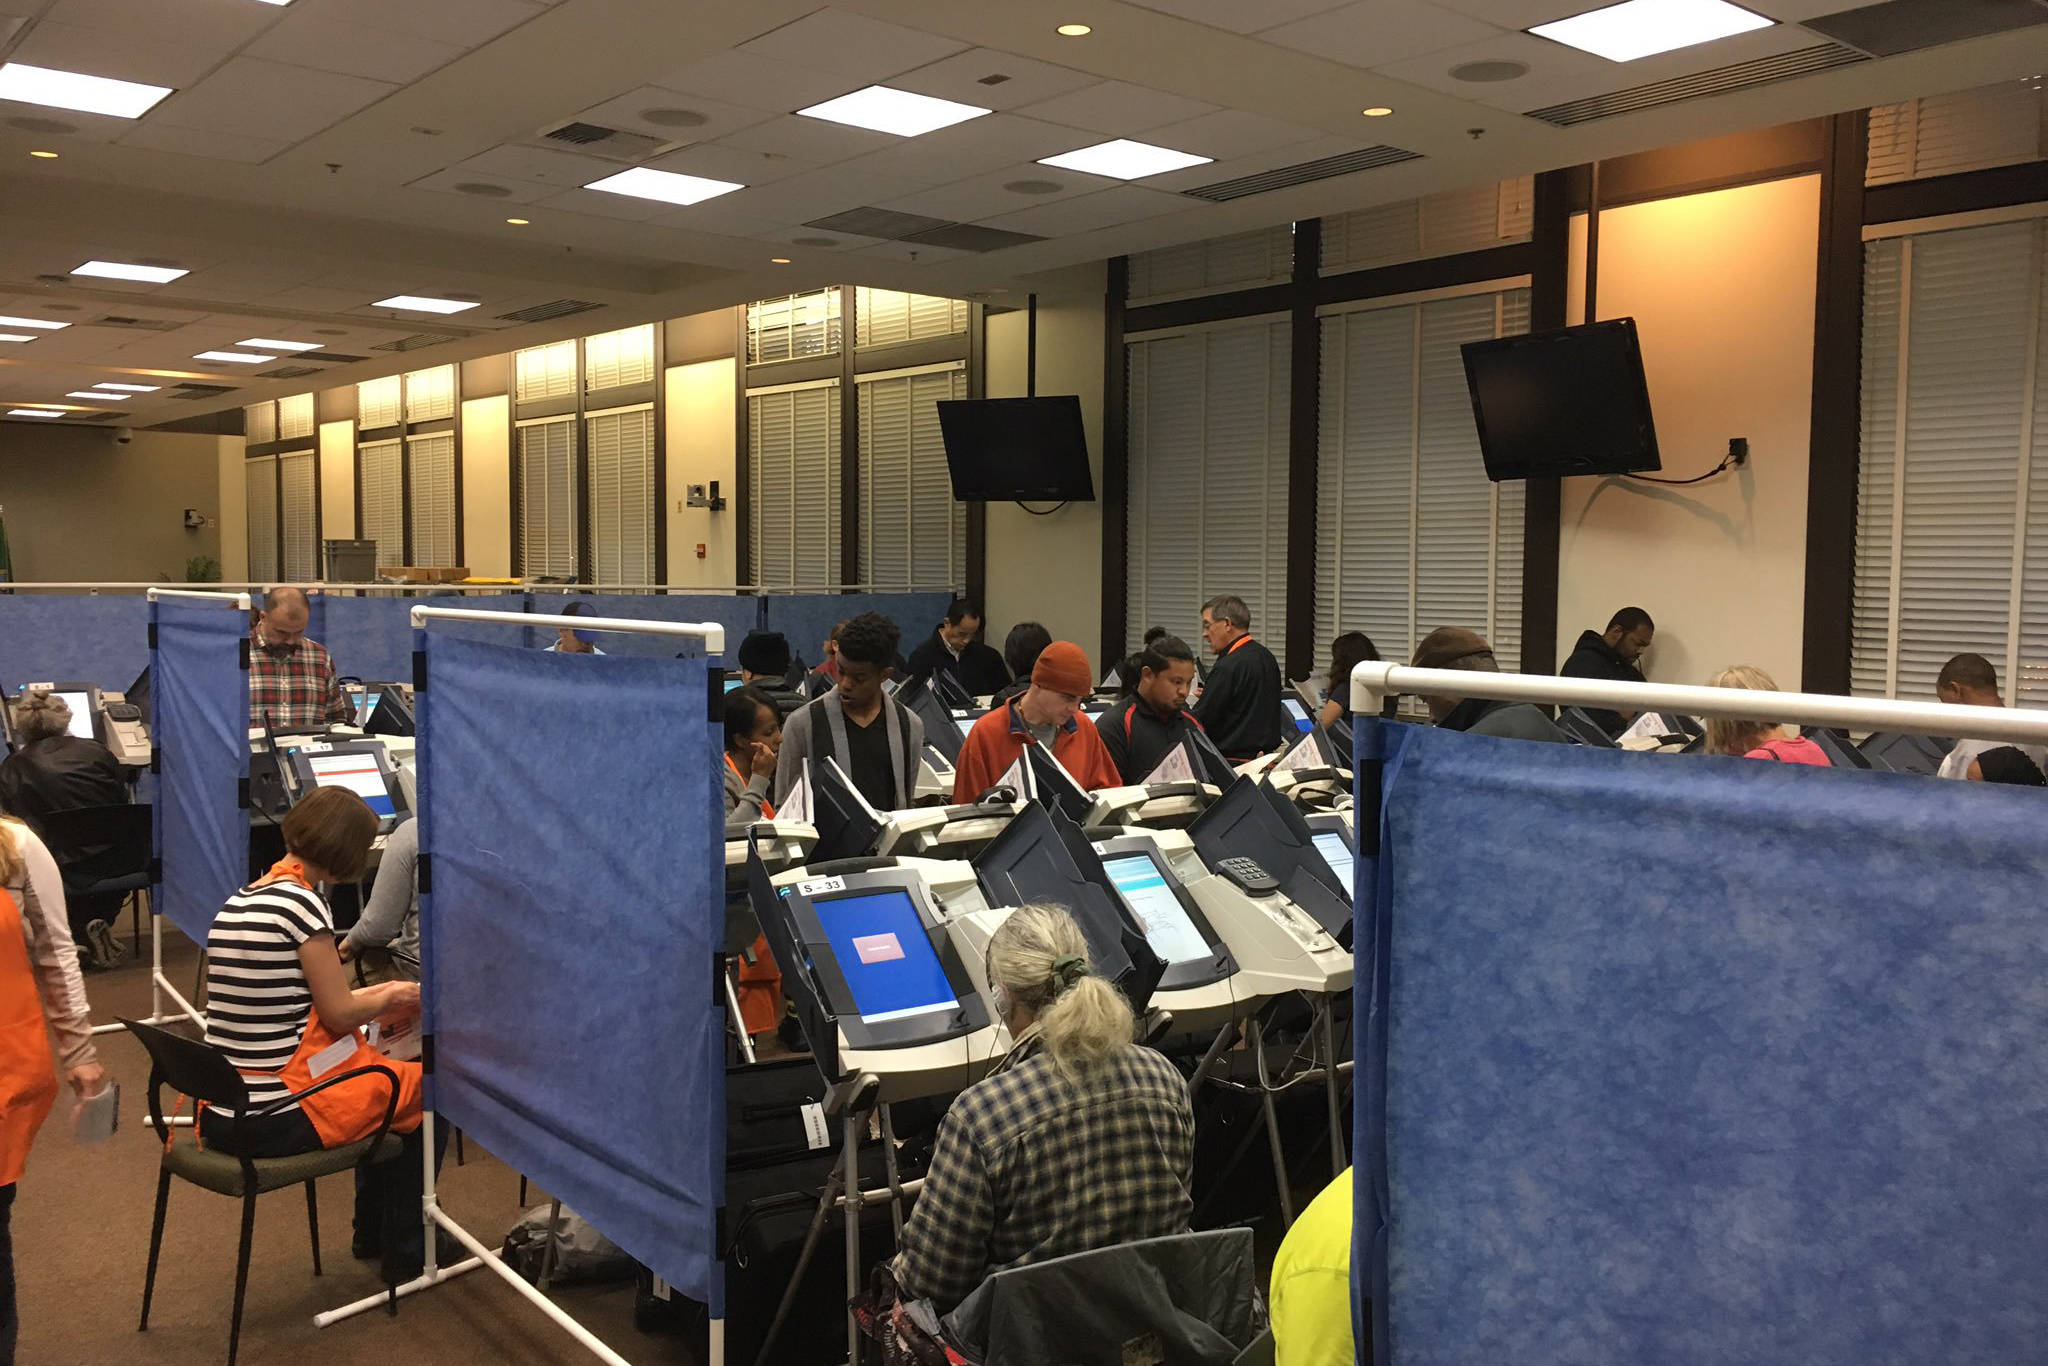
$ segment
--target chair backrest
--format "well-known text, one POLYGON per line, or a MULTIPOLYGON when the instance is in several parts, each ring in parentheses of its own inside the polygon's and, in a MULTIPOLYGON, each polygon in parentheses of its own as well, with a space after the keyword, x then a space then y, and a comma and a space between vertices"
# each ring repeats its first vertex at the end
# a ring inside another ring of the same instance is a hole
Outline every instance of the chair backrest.
POLYGON ((93 858, 95 872, 104 878, 148 871, 153 854, 153 832, 152 807, 146 803, 86 807, 48 813, 41 821, 43 839, 60 858, 65 851, 97 848, 106 851, 93 858))
POLYGON ((162 1084, 196 1100, 233 1108, 238 1114, 249 1106, 246 1082, 223 1054, 207 1043, 124 1018, 118 1021, 139 1040, 151 1058, 150 1099, 153 1123, 158 1121, 156 1090, 162 1084))

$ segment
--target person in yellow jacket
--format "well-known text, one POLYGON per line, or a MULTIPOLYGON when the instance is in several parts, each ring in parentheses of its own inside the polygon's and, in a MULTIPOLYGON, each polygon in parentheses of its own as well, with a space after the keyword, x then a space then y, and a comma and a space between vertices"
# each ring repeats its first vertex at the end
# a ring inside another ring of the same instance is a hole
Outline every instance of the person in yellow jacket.
POLYGON ((1355 1361, 1351 1285, 1353 1229, 1353 1171, 1348 1167, 1309 1204, 1287 1233, 1274 1262, 1270 1286, 1270 1321, 1275 1343, 1275 1366, 1352 1366, 1355 1361))
POLYGON ((65 1081, 80 1098, 97 1094, 108 1083, 92 1043, 86 999, 57 866, 49 850, 28 827, 12 819, 0 818, 0 1366, 13 1366, 18 1326, 10 1212, 34 1137, 56 1101, 60 1063, 65 1081))

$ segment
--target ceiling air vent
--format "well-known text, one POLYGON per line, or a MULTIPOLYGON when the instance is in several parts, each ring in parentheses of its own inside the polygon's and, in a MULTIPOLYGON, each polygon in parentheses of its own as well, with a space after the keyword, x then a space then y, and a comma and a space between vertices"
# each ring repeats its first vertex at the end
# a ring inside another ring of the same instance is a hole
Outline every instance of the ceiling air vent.
POLYGON ((235 386, 205 384, 185 382, 173 386, 166 396, 171 399, 186 400, 203 400, 234 392, 235 386))
POLYGON ((622 162, 639 162, 679 144, 636 132, 624 131, 578 120, 571 121, 543 131, 530 144, 555 149, 573 148, 580 152, 622 162))
POLYGON ((1043 237, 973 224, 953 223, 903 239, 906 243, 973 252, 988 252, 1045 240, 1043 237))
POLYGON ((1214 202, 1225 202, 1253 195, 1419 159, 1421 154, 1396 147, 1381 145, 1185 190, 1183 194, 1214 202))
POLYGON ((369 358, 365 356, 323 351, 316 357, 307 357, 328 365, 359 363, 369 358))
POLYGON ((84 325, 109 327, 157 332, 167 332, 177 330, 183 323, 161 319, 149 319, 123 315, 106 315, 90 321, 84 325))
POLYGON ((429 334, 415 334, 415 335, 372 346, 370 350, 392 352, 406 352, 450 341, 448 336, 429 334))
POLYGON ((1977 0, 1973 3, 1961 3, 1957 0, 1891 0, 1887 3, 1862 5, 1835 13, 1801 21, 1804 26, 1877 57, 1897 55, 1947 43, 2048 24, 2048 10, 2029 0, 1977 0))
POLYGON ((806 223, 806 227, 892 240, 905 240, 917 234, 948 226, 948 220, 872 207, 860 207, 806 223))
POLYGON ((261 373, 258 377, 268 379, 294 379, 321 373, 321 366, 296 365, 282 367, 261 373))
POLYGON ((540 322, 590 311, 605 306, 596 302, 572 299, 562 299, 532 306, 497 316, 499 320, 527 323, 540 322))
POLYGON ((1750 88, 1870 60, 1866 55, 1850 47, 1829 43, 1566 103, 1531 111, 1528 116, 1563 128, 1689 100, 1750 88))
POLYGON ((89 413, 77 416, 79 422, 105 422, 117 419, 124 419, 129 415, 125 412, 121 411, 96 410, 89 413))

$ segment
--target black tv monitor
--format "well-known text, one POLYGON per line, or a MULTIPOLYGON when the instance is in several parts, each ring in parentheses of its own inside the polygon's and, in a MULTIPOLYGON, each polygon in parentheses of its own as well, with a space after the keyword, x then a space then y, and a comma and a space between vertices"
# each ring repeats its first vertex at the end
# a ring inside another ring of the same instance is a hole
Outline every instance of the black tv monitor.
POLYGON ((1661 466, 1635 321, 1622 318, 1557 330, 1464 344, 1461 349, 1487 476, 1494 481, 1655 471, 1661 466))
POLYGON ((1021 398, 942 400, 936 403, 955 500, 963 502, 1055 501, 1093 501, 1095 497, 1078 395, 1021 398))

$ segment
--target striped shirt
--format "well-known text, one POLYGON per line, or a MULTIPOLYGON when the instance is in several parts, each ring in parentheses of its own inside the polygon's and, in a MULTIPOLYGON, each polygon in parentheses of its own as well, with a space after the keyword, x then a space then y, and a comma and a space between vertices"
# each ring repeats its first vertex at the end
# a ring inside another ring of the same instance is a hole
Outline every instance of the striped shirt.
MULTIPOLYGON (((298 956, 299 946, 316 935, 333 933, 331 914, 323 898, 295 882, 287 880, 241 889, 230 898, 212 924, 207 941, 207 1044, 220 1049, 237 1069, 247 1073, 279 1072, 291 1061, 306 1027, 313 1004, 310 989, 298 956)), ((290 1090, 277 1076, 247 1076, 251 1104, 261 1105, 288 1095, 290 1090)))

